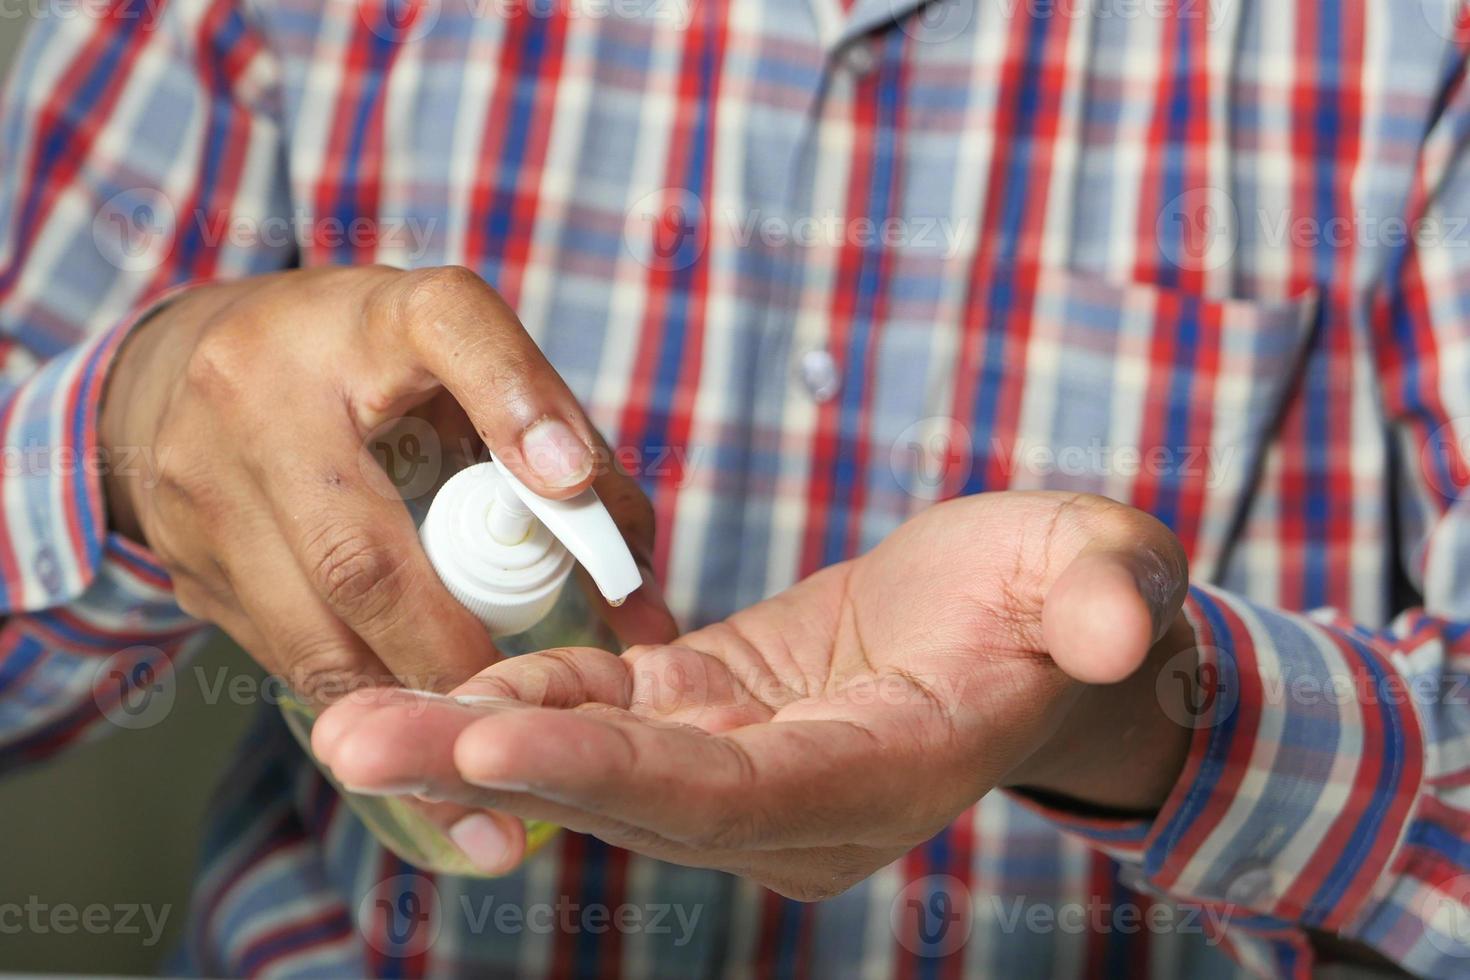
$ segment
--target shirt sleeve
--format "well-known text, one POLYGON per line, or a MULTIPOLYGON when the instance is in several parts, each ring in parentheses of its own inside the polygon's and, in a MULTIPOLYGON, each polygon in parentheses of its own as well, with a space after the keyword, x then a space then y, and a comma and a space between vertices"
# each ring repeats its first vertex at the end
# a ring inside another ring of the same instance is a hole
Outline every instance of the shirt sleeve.
MULTIPOLYGON (((1160 813, 1151 821, 1090 820, 1042 806, 1051 818, 1123 864, 1125 877, 1147 892, 1209 907, 1205 922, 1225 924, 1217 939, 1258 976, 1309 976, 1314 958, 1307 930, 1330 933, 1367 945, 1418 976, 1470 976, 1470 236, 1463 231, 1470 208, 1470 91, 1462 53, 1420 153, 1405 219, 1415 233, 1389 261, 1381 287, 1367 302, 1387 433, 1395 447, 1402 562, 1422 602, 1383 627, 1355 623, 1329 610, 1300 614, 1271 609, 1206 585, 1192 587, 1184 609, 1197 637, 1193 703, 1182 722, 1194 730, 1186 769, 1160 813)), ((1162 676, 1160 685, 1192 678, 1162 676)))
POLYGON ((0 771, 135 716, 141 687, 153 686, 200 630, 173 602, 168 577, 146 550, 108 531, 100 477, 111 467, 132 467, 145 477, 159 466, 148 447, 98 447, 96 417, 111 361, 131 326, 183 284, 260 273, 292 264, 295 254, 284 175, 278 124, 277 66, 261 32, 235 0, 168 0, 150 5, 120 1, 84 9, 57 2, 34 22, 0 103, 0 544, 0 771))

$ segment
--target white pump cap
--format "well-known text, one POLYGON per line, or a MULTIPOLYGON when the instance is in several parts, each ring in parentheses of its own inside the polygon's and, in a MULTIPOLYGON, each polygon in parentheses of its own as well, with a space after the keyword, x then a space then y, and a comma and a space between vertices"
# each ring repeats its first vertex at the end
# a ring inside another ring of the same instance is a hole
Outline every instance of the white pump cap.
POLYGON ((641 574, 614 520, 591 487, 567 500, 549 500, 532 492, 497 460, 467 468, 453 476, 436 495, 419 532, 426 552, 447 589, 486 625, 492 636, 509 636, 527 629, 550 612, 572 567, 573 556, 581 563, 608 602, 616 606, 641 585, 641 574))

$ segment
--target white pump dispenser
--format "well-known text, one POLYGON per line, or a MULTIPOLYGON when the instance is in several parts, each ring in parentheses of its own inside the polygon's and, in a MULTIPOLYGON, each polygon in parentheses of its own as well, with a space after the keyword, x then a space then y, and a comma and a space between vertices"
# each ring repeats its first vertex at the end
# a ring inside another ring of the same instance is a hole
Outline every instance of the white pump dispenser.
MULTIPOLYGON (((605 599, 616 606, 641 585, 640 571, 609 512, 591 487, 563 502, 536 496, 496 459, 456 472, 435 495, 419 532, 428 557, 448 590, 484 624, 504 656, 556 646, 577 645, 619 649, 617 639, 585 601, 580 589, 563 590, 575 559, 582 564, 605 599)), ((446 874, 482 875, 438 826, 406 801, 392 796, 370 796, 352 792, 334 783, 346 802, 389 850, 420 868, 446 874)), ((308 754, 315 711, 289 693, 280 702, 289 728, 308 754)), ((537 848, 555 833, 555 827, 538 821, 526 822, 528 850, 537 848)))
POLYGON ((536 495, 497 460, 471 466, 451 477, 435 496, 420 532, 425 551, 449 592, 480 619, 492 636, 508 636, 530 628, 553 607, 571 569, 573 558, 584 567, 606 600, 615 607, 641 585, 641 574, 614 520, 591 487, 567 500, 553 500, 536 495))

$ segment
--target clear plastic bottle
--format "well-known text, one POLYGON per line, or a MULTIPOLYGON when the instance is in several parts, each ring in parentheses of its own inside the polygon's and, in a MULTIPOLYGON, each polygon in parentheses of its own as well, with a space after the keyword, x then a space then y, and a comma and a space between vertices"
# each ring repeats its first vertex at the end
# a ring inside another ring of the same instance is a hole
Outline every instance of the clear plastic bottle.
MULTIPOLYGON (((591 488, 568 501, 552 501, 535 495, 495 460, 470 467, 456 474, 439 490, 419 531, 427 554, 448 590, 484 623, 502 653, 509 656, 555 647, 586 646, 619 651, 617 640, 577 586, 566 587, 575 557, 608 602, 617 605, 641 584, 640 572, 610 515, 591 488)), ((404 799, 347 792, 320 763, 321 771, 383 845, 414 866, 441 873, 484 877, 443 832, 404 799)), ((290 730, 309 755, 314 711, 301 700, 287 695, 280 706, 290 730)), ((528 847, 534 850, 557 832, 553 825, 530 821, 527 825, 528 847)))

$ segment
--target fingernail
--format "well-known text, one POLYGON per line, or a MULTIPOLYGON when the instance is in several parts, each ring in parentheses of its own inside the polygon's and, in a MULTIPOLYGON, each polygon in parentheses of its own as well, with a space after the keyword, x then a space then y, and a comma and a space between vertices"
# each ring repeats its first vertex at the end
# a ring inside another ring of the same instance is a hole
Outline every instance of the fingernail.
POLYGON ((592 472, 593 460, 590 448, 561 419, 547 418, 539 421, 526 430, 521 439, 521 453, 527 465, 539 478, 551 487, 567 487, 581 482, 592 472))
POLYGON ((366 787, 342 784, 344 790, 358 795, 378 797, 405 796, 414 795, 425 790, 427 786, 420 782, 405 782, 366 787))
POLYGON ((472 778, 465 775, 464 780, 469 784, 494 791, 516 793, 529 793, 533 790, 529 783, 519 781, 496 779, 472 778))
POLYGON ((527 703, 508 698, 485 695, 451 695, 452 700, 460 705, 472 707, 491 708, 504 708, 527 707, 527 703))
POLYGON ((503 868, 507 860, 510 843, 507 835, 491 818, 483 814, 470 814, 454 824, 449 831, 450 838, 476 867, 486 872, 497 872, 503 868))

